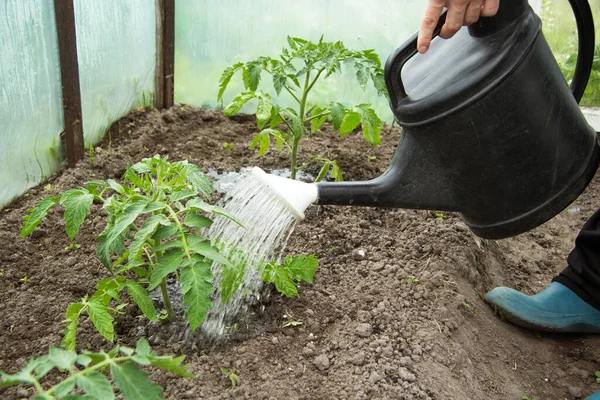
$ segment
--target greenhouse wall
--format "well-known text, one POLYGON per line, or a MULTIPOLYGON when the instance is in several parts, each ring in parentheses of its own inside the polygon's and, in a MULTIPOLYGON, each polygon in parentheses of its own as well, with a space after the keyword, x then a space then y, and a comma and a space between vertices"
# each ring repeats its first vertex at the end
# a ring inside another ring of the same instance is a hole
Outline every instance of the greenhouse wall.
MULTIPOLYGON (((4 62, 0 63, 0 119, 2 123, 0 134, 0 207, 6 205, 14 198, 45 179, 58 169, 65 159, 60 136, 64 129, 60 68, 54 8, 53 1, 27 0, 4 0, 0 18, 0 53, 4 62)), ((156 47, 155 40, 156 25, 155 0, 108 0, 98 1, 74 0, 85 145, 96 144, 112 123, 135 107, 152 104, 156 47)))
POLYGON ((152 105, 153 94, 156 46, 155 42, 156 32, 155 0, 104 0, 100 1, 74 0, 77 35, 77 44, 82 98, 83 124, 86 146, 97 143, 112 123, 129 112, 134 106, 152 105))
POLYGON ((0 64, 0 163, 0 207, 4 206, 14 198, 45 179, 59 167, 63 158, 60 143, 60 134, 64 129, 62 109, 59 57, 53 3, 49 1, 29 0, 4 0, 0 18, 0 53, 2 57, 0 64))

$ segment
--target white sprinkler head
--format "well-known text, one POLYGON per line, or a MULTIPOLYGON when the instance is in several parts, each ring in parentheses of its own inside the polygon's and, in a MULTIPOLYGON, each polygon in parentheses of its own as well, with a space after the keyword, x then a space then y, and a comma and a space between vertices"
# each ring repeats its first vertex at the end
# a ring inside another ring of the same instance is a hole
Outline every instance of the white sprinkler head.
POLYGON ((261 181, 261 183, 277 197, 289 210, 297 220, 303 220, 305 217, 304 212, 309 205, 317 201, 318 197, 318 189, 316 184, 312 183, 308 183, 268 174, 259 167, 252 168, 252 175, 261 181))

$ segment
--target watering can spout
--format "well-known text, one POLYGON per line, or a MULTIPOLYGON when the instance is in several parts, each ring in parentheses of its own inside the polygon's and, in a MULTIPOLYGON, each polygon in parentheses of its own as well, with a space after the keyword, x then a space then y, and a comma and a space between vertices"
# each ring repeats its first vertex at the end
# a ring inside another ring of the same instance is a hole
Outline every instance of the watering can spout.
POLYGON ((302 220, 305 218, 304 211, 313 203, 317 200, 317 188, 316 184, 311 184, 278 176, 267 173, 258 167, 254 167, 250 173, 261 182, 261 184, 283 203, 291 214, 298 220, 302 220))

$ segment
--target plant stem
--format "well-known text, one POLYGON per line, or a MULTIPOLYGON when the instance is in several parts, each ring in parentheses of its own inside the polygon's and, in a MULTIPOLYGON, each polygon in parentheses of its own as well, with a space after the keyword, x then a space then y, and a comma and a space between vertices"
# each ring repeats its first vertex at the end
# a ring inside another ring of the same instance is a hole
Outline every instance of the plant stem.
MULTIPOLYGON (((297 171, 297 159, 298 147, 300 139, 304 136, 304 132, 292 132, 294 137, 292 148, 291 167, 291 179, 295 180, 297 171)), ((306 74, 304 88, 302 97, 300 103, 299 117, 300 121, 304 121, 305 113, 306 106, 309 92, 313 85, 314 85, 314 81, 310 84, 310 69, 306 74)), ((321 72, 320 70, 316 78, 317 79, 321 72)))
POLYGON ((295 136, 292 148, 291 170, 291 179, 295 180, 296 178, 296 173, 298 169, 297 164, 297 155, 298 149, 299 139, 300 138, 295 136))
POLYGON ((161 294, 163 298, 163 302, 166 310, 167 312, 168 320, 172 322, 175 318, 175 314, 172 307, 168 293, 166 280, 166 276, 161 282, 160 284, 161 294))
POLYGON ((300 108, 298 117, 299 117, 302 122, 304 119, 305 109, 309 92, 311 88, 310 81, 310 71, 311 70, 307 71, 305 81, 303 93, 300 104, 300 108))

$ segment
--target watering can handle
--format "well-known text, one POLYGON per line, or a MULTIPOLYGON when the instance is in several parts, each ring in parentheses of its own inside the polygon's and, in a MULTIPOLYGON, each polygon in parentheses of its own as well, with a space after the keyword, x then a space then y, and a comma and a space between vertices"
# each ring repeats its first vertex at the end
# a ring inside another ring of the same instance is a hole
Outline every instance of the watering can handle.
MULTIPOLYGON (((588 0, 568 0, 575 16, 578 32, 578 53, 576 66, 571 85, 571 90, 577 102, 579 102, 583 96, 591 73, 595 49, 595 31, 593 17, 588 0)), ((395 51, 388 59, 385 70, 385 78, 390 99, 392 109, 395 109, 400 101, 408 96, 401 78, 401 72, 407 61, 417 53, 417 47, 418 31, 395 51)), ((440 18, 436 27, 433 33, 433 37, 438 36, 446 19, 446 11, 444 11, 440 18)))
MULTIPOLYGON (((388 59, 385 69, 385 78, 392 108, 396 107, 398 102, 407 97, 407 94, 401 78, 401 72, 404 66, 413 56, 417 54, 417 48, 418 32, 412 36, 402 45, 394 51, 394 52, 388 59), (394 77, 398 77, 398 79, 391 79, 394 77), (397 94, 401 94, 400 98, 397 94)), ((438 36, 446 20, 447 11, 443 11, 433 32, 432 39, 438 36)))
POLYGON ((584 93, 592 70, 595 48, 595 30, 593 17, 588 0, 568 0, 575 16, 578 32, 578 52, 577 61, 574 74, 571 85, 572 92, 578 104, 584 93))

